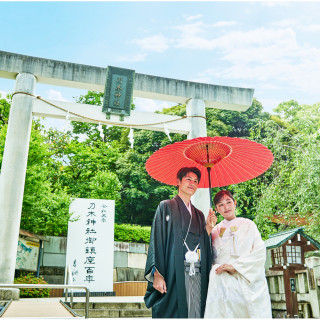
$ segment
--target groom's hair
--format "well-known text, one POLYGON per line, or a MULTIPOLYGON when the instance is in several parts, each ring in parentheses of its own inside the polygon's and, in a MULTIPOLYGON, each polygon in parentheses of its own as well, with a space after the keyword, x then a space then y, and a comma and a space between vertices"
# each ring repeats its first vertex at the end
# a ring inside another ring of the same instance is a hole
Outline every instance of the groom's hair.
POLYGON ((192 172, 197 175, 198 181, 199 184, 201 177, 201 173, 199 169, 195 167, 182 167, 177 173, 177 179, 179 179, 181 181, 183 177, 184 177, 190 172, 192 172))

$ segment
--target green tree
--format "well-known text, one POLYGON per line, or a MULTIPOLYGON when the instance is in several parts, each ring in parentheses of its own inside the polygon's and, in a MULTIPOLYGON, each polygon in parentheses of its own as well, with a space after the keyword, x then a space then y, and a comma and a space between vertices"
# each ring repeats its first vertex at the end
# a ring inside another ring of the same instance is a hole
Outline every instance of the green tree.
MULTIPOLYGON (((53 234, 65 233, 69 216, 68 209, 72 197, 116 199, 116 222, 150 225, 157 206, 161 200, 170 198, 176 194, 176 188, 160 183, 149 176, 145 169, 145 162, 152 153, 168 144, 186 139, 186 135, 170 134, 172 141, 162 132, 134 129, 134 148, 131 150, 128 138, 129 128, 113 127, 102 125, 102 133, 97 124, 77 122, 72 122, 72 129, 66 132, 51 129, 46 131, 35 121, 32 130, 22 217, 22 226, 30 231, 53 234)), ((231 111, 212 109, 207 109, 207 119, 208 135, 233 135, 237 132, 240 136, 247 136, 250 129, 260 121, 267 119, 267 114, 263 113, 261 104, 255 100, 247 112, 240 113, 231 111)), ((255 206, 254 197, 255 188, 253 182, 248 182, 247 188, 237 189, 245 200, 242 207, 243 214, 253 214, 255 206)), ((101 105, 103 93, 89 91, 86 95, 80 96, 76 101, 90 105, 101 105)), ((186 114, 185 104, 162 110, 163 113, 182 116, 186 114)), ((10 102, 2 98, 0 111, 5 124, 8 117, 10 102)), ((4 144, 5 131, 0 136, 1 143, 4 144)))
MULTIPOLYGON (((77 141, 77 148, 87 150, 88 154, 84 157, 84 151, 69 150, 68 143, 59 156, 65 159, 66 166, 63 170, 64 179, 68 179, 69 190, 74 194, 80 194, 79 192, 83 191, 82 196, 87 196, 94 193, 87 181, 94 179, 95 174, 104 168, 113 173, 118 179, 122 189, 117 193, 122 199, 116 203, 116 222, 149 225, 151 224, 155 210, 160 201, 169 197, 175 192, 175 188, 170 186, 164 185, 156 181, 149 176, 145 169, 145 163, 148 157, 155 151, 171 142, 163 132, 157 132, 135 129, 134 132, 134 148, 131 150, 128 136, 129 132, 129 128, 124 128, 114 127, 108 128, 103 124, 103 138, 96 124, 87 124, 72 122, 73 129, 71 134, 85 134, 85 141, 77 141), (101 155, 101 150, 105 151, 102 158, 101 155)), ((79 98, 78 102, 95 105, 102 105, 102 94, 94 92, 87 92, 89 93, 79 98)), ((172 141, 179 141, 185 138, 177 134, 171 134, 172 141)), ((70 145, 75 144, 74 138, 71 138, 70 145)), ((57 140, 55 135, 52 139, 57 140)))
MULTIPOLYGON (((318 113, 319 107, 319 103, 312 106, 301 106, 294 101, 289 101, 280 105, 275 109, 279 115, 273 116, 271 120, 261 123, 252 132, 255 139, 270 148, 274 155, 274 163, 268 172, 269 182, 262 185, 261 192, 261 196, 256 204, 256 220, 260 228, 268 232, 274 231, 274 224, 270 223, 271 216, 276 215, 291 221, 292 225, 291 227, 295 227, 292 217, 298 217, 305 218, 309 223, 307 229, 311 236, 319 240, 319 234, 320 226, 319 221, 320 211, 318 203, 320 182, 318 177, 320 172, 320 161, 319 150, 320 152, 319 117, 318 113)), ((280 229, 287 228, 283 224, 280 229)))
POLYGON ((11 96, 9 95, 6 96, 6 99, 4 98, 1 99, 1 92, 0 95, 0 127, 8 123, 9 112, 10 110, 11 100, 11 96))
MULTIPOLYGON (((29 152, 26 175, 23 202, 21 220, 21 228, 36 233, 51 235, 59 235, 66 234, 69 215, 68 209, 70 201, 65 189, 58 183, 53 186, 48 178, 53 167, 52 153, 50 152, 49 147, 41 133, 41 127, 38 122, 33 122, 30 141, 29 152)), ((0 159, 2 163, 2 158, 5 140, 7 125, 5 125, 1 128, 0 135, 0 150, 2 150, 0 159)))
MULTIPOLYGON (((117 162, 117 171, 119 178, 122 183, 123 187, 121 194, 122 199, 119 211, 118 221, 124 223, 129 223, 145 225, 151 225, 155 210, 160 201, 171 197, 174 192, 175 188, 156 181, 149 176, 145 169, 145 163, 147 159, 152 152, 142 154, 134 148, 134 150, 128 150, 120 156, 117 162)), ((139 132, 140 139, 135 135, 135 143, 142 140, 142 137, 148 133, 143 132, 139 132)))

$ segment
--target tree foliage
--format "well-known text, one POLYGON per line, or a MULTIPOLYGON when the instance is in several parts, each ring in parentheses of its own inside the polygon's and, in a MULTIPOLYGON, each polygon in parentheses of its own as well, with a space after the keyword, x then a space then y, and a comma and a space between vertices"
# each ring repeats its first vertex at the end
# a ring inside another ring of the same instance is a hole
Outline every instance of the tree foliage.
MULTIPOLYGON (((59 183, 53 184, 48 178, 51 174, 53 167, 55 167, 52 157, 52 153, 41 132, 41 127, 38 122, 34 122, 32 126, 26 175, 21 220, 21 226, 25 229, 36 233, 52 235, 59 235, 66 234, 69 216, 68 209, 70 202, 70 198, 65 189, 59 183)), ((1 128, 0 135, 0 150, 4 149, 5 140, 7 125, 5 125, 1 128)), ((3 153, 1 151, 1 163, 3 153)))
POLYGON ((114 237, 114 241, 125 242, 145 243, 149 243, 150 239, 151 229, 151 227, 147 226, 143 226, 128 224, 115 224, 114 237))
MULTIPOLYGON (((174 187, 161 184, 150 177, 145 170, 145 163, 148 158, 153 152, 166 145, 171 143, 167 136, 162 132, 158 132, 134 129, 134 148, 131 150, 128 136, 129 132, 129 128, 112 127, 108 128, 103 124, 103 136, 95 124, 85 124, 72 122, 74 135, 79 133, 87 135, 82 144, 89 145, 95 153, 97 147, 108 150, 110 154, 106 154, 103 161, 109 163, 104 165, 112 172, 113 172, 121 184, 121 188, 119 194, 121 200, 116 202, 116 222, 146 225, 151 225, 155 210, 161 200, 171 197, 175 191, 174 187)), ((88 104, 97 105, 102 105, 102 94, 98 93, 88 92, 88 94, 80 97, 77 101, 88 104)), ((186 138, 174 133, 171 137, 173 141, 179 141, 186 138)), ((100 162, 95 160, 96 165, 100 162)), ((70 171, 74 164, 73 162, 70 171)))
POLYGON ((6 100, 5 98, 1 98, 1 92, 0 94, 0 127, 8 123, 9 112, 11 103, 11 96, 9 95, 6 96, 6 100))
MULTIPOLYGON (((171 142, 164 132, 134 129, 134 148, 130 147, 128 136, 129 128, 102 125, 78 122, 72 122, 69 130, 60 131, 55 129, 45 130, 38 121, 34 121, 32 129, 21 222, 23 228, 33 232, 51 235, 66 235, 68 221, 70 217, 68 210, 71 198, 83 198, 114 199, 116 204, 116 222, 120 224, 138 224, 144 226, 150 226, 157 206, 161 200, 173 197, 177 191, 175 187, 163 184, 150 177, 145 170, 145 162, 152 153, 169 144, 186 139, 186 135, 170 134, 171 142)), ((263 144, 273 152, 274 162, 269 170, 255 179, 227 187, 234 193, 238 201, 237 214, 254 219, 265 239, 271 233, 287 228, 287 224, 275 223, 273 217, 276 216, 290 221, 290 227, 295 227, 298 222, 294 218, 305 219, 309 234, 319 240, 320 211, 319 204, 320 149, 320 104, 310 105, 300 105, 295 101, 284 102, 275 108, 275 114, 271 115, 262 111, 262 106, 255 98, 251 107, 245 112, 214 109, 206 109, 208 136, 225 136, 246 138, 263 144)), ((5 99, 0 99, 0 149, 3 150, 10 105, 10 95, 5 99)), ((89 91, 86 95, 80 96, 76 101, 96 106, 102 104, 103 93, 89 91)), ((162 109, 162 113, 180 116, 186 115, 186 106, 181 104, 170 108, 162 109)), ((224 188, 213 188, 213 194, 217 191, 224 188)), ((124 229, 120 233, 129 232, 124 225, 124 229)))
MULTIPOLYGON (((297 226, 300 221, 304 221, 307 230, 315 239, 319 240, 320 222, 319 194, 320 182, 319 178, 320 170, 320 164, 319 103, 312 106, 300 106, 296 101, 290 101, 280 104, 275 110, 279 117, 273 117, 269 122, 261 123, 256 129, 255 133, 256 139, 263 143, 273 151, 275 158, 274 164, 269 173, 271 176, 270 183, 264 186, 260 201, 257 204, 257 219, 260 223, 260 227, 266 226, 265 222, 275 215, 281 217, 290 222, 292 228, 297 226)), ((285 227, 283 224, 280 229, 285 227)))

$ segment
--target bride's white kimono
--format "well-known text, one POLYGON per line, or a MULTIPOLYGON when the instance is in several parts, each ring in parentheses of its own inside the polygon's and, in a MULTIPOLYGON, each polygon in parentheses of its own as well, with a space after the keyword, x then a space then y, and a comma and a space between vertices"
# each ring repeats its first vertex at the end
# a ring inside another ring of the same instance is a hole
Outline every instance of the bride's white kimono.
POLYGON ((215 226, 211 234, 213 245, 216 251, 217 256, 211 271, 210 276, 207 299, 206 303, 205 318, 271 318, 271 303, 264 268, 266 256, 266 251, 264 243, 254 222, 248 219, 242 218, 236 218, 230 221, 224 220, 215 226), (223 264, 230 264, 238 271, 232 275, 227 272, 222 272, 220 275, 215 273, 216 268, 223 264))

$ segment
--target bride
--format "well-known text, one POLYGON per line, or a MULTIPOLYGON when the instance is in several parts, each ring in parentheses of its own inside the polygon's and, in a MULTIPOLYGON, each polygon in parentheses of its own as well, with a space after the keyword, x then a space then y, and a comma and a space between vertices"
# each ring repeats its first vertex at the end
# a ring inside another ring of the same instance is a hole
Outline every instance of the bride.
POLYGON ((216 253, 215 261, 210 273, 208 292, 204 318, 271 318, 271 303, 266 280, 264 267, 266 256, 266 251, 264 243, 258 230, 254 222, 245 218, 237 218, 235 215, 236 201, 229 191, 223 190, 215 194, 214 201, 216 211, 224 217, 224 220, 214 227, 211 233, 212 240, 212 244, 216 253))

